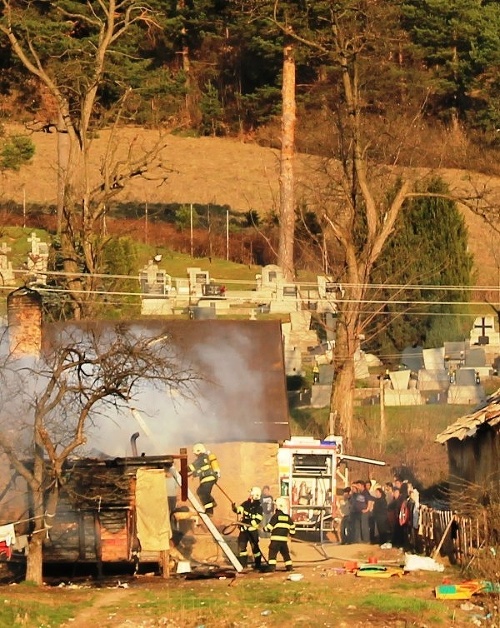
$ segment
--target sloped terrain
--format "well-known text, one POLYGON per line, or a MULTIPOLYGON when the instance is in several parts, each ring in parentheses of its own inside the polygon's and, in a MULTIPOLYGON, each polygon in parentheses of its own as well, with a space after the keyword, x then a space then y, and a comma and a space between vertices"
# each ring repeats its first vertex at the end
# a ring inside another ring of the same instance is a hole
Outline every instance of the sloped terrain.
MULTIPOLYGON (((135 201, 145 205, 155 203, 193 203, 226 205, 235 210, 244 212, 254 209, 262 215, 278 208, 279 151, 228 138, 182 137, 170 134, 162 138, 166 145, 162 154, 167 181, 136 180, 117 197, 117 201, 135 201)), ((32 136, 37 149, 32 164, 23 168, 19 173, 6 173, 1 178, 0 203, 11 200, 21 203, 39 203, 56 204, 56 173, 57 139, 55 134, 38 133, 32 136)), ((470 211, 463 208, 470 234, 470 248, 475 257, 477 284, 494 288, 500 286, 500 236, 470 211)), ((500 179, 465 171, 448 169, 438 171, 454 190, 471 194, 474 189, 487 188, 500 204, 500 179)), ((129 150, 136 151, 151 147, 159 139, 156 131, 138 128, 125 128, 120 131, 120 143, 114 147, 116 158, 125 159, 129 150)), ((321 162, 316 158, 300 154, 296 161, 299 198, 313 193, 321 178, 321 162)), ((102 131, 94 141, 94 167, 97 178, 108 136, 102 131)))

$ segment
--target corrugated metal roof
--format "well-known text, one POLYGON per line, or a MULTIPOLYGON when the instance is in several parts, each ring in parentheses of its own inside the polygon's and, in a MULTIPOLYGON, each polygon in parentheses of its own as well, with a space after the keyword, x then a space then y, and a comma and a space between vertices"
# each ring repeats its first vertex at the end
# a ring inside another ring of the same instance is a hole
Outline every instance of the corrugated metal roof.
POLYGON ((480 426, 485 424, 494 427, 500 424, 500 388, 495 393, 486 399, 486 401, 473 412, 458 419, 436 437, 436 442, 443 444, 450 439, 455 438, 462 440, 468 437, 473 437, 480 426))

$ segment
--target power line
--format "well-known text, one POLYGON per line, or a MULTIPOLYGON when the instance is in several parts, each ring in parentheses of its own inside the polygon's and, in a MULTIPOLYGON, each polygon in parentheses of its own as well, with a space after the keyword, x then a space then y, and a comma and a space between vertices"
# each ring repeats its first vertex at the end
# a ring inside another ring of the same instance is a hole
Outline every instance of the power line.
MULTIPOLYGON (((330 282, 335 283, 344 288, 354 289, 387 290, 445 291, 482 292, 496 292, 500 291, 500 284, 495 286, 433 285, 435 284, 406 284, 362 283, 347 283, 340 280, 330 282)), ((86 278, 109 279, 132 280, 140 282, 141 275, 129 275, 97 273, 55 271, 46 271, 40 272, 23 270, 13 270, 13 274, 18 274, 29 277, 37 276, 36 274, 56 277, 77 278, 86 278)), ((224 284, 245 285, 255 285, 256 279, 245 279, 223 278, 214 277, 213 281, 224 284)), ((311 281, 306 281, 284 282, 284 285, 294 285, 300 288, 318 290, 318 282, 311 281)), ((185 281, 186 277, 171 277, 172 282, 185 281)))

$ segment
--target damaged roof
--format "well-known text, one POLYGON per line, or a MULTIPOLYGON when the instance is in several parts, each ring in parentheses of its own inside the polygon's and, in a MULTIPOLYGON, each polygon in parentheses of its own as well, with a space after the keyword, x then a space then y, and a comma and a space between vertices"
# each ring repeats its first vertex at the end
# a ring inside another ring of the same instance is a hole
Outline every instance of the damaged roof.
POLYGON ((486 401, 473 412, 458 419, 436 437, 436 442, 442 444, 453 438, 463 440, 468 437, 472 437, 476 434, 477 429, 483 425, 488 425, 491 427, 495 427, 500 424, 500 388, 495 393, 486 399, 486 401))

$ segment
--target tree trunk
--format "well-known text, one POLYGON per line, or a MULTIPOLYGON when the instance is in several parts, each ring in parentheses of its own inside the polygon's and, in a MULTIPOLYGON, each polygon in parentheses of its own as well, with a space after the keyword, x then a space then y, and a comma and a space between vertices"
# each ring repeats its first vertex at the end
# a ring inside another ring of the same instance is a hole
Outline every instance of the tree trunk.
POLYGON ((282 98, 282 127, 280 169, 280 209, 279 213, 280 219, 278 259, 278 265, 282 268, 285 280, 290 282, 295 279, 294 261, 295 209, 294 184, 294 149, 296 114, 295 87, 295 58, 293 45, 284 46, 282 98))
POLYGON ((349 443, 352 437, 352 422, 354 403, 355 375, 354 361, 353 357, 348 357, 340 363, 335 363, 336 370, 334 374, 334 383, 332 387, 330 406, 333 414, 334 422, 333 421, 335 435, 343 436, 345 445, 349 443))
MULTIPOLYGON (((28 488, 33 505, 34 527, 29 543, 26 568, 26 580, 37 585, 43 585, 43 538, 45 533, 43 492, 40 487, 41 483, 36 480, 28 488)), ((40 473, 39 465, 40 461, 35 460, 35 474, 40 473)))
MULTIPOLYGON (((44 532, 34 531, 38 533, 33 534, 29 543, 29 549, 27 557, 26 580, 27 581, 40 586, 43 584, 43 540, 44 532)), ((43 522, 42 524, 42 530, 43 528, 43 522)))
MULTIPOLYGON (((181 28, 181 42, 182 42, 180 54, 182 63, 182 67, 185 77, 185 120, 187 125, 190 126, 195 123, 199 116, 197 112, 196 101, 194 90, 194 84, 192 78, 192 70, 190 60, 190 51, 188 43, 188 32, 184 23, 181 28)), ((177 10, 182 16, 186 8, 186 4, 185 0, 178 0, 177 5, 177 10)))
POLYGON ((348 289, 349 297, 344 303, 340 304, 336 329, 336 341, 334 353, 334 376, 330 401, 330 411, 333 415, 334 419, 335 434, 343 437, 346 444, 350 442, 352 435, 352 426, 354 410, 355 368, 354 358, 359 345, 359 337, 361 320, 358 303, 362 300, 363 290, 359 276, 356 272, 356 267, 352 263, 348 269, 348 281, 355 287, 348 289))
POLYGON ((63 215, 66 198, 66 185, 68 173, 68 167, 70 156, 70 138, 60 109, 58 109, 58 115, 56 131, 57 133, 57 234, 60 235, 63 227, 63 215))

